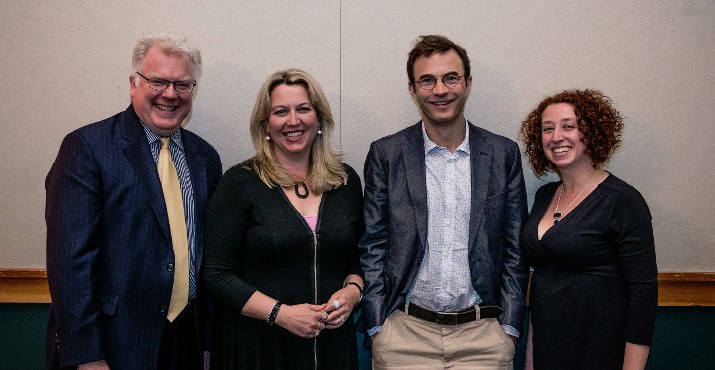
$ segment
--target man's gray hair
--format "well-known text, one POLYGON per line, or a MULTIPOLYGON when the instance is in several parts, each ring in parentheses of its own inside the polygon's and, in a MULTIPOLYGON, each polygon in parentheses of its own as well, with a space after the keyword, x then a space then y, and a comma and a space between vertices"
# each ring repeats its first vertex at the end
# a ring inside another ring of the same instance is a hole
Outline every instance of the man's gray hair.
POLYGON ((166 32, 157 34, 143 35, 137 42, 133 51, 132 60, 132 64, 133 72, 138 72, 141 68, 145 58, 152 46, 158 46, 165 54, 177 54, 185 56, 191 63, 194 69, 194 79, 198 80, 202 72, 201 55, 199 49, 193 46, 187 38, 166 32))

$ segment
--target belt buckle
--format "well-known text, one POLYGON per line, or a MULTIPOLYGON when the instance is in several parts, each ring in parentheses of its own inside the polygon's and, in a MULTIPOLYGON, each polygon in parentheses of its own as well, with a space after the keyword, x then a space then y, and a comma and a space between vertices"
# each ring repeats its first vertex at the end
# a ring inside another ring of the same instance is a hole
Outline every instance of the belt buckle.
POLYGON ((443 312, 436 312, 437 314, 437 323, 441 325, 451 325, 453 326, 459 324, 459 313, 443 312))

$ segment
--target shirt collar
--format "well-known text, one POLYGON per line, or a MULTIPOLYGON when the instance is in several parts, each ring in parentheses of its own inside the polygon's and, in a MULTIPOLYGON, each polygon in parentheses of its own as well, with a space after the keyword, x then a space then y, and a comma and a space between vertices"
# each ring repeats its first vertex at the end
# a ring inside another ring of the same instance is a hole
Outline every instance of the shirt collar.
MULTIPOLYGON (((439 147, 437 144, 430 140, 426 132, 425 124, 423 120, 421 126, 423 135, 424 143, 424 151, 426 155, 431 151, 436 148, 445 148, 443 147, 439 147)), ((468 123, 465 117, 465 137, 461 144, 457 148, 455 152, 461 151, 467 154, 470 154, 469 141, 469 130, 468 123)))
MULTIPOLYGON (((162 137, 149 129, 144 123, 140 121, 145 132, 149 144, 153 144, 155 142, 159 141, 162 137)), ((177 130, 175 133, 170 136, 171 140, 184 152, 183 144, 181 136, 181 130, 177 130)))

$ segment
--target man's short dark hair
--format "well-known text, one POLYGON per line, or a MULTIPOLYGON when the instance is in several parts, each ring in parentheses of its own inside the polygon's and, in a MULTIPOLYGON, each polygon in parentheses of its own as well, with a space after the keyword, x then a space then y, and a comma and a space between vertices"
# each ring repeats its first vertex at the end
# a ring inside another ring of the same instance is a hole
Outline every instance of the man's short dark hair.
POLYGON ((407 68, 407 74, 410 85, 413 85, 415 80, 413 68, 416 60, 421 56, 429 57, 433 52, 444 53, 453 50, 458 54, 463 63, 464 69, 464 79, 468 78, 470 75, 470 62, 466 50, 462 47, 453 42, 444 36, 440 35, 425 35, 419 37, 416 41, 414 48, 408 53, 407 68))

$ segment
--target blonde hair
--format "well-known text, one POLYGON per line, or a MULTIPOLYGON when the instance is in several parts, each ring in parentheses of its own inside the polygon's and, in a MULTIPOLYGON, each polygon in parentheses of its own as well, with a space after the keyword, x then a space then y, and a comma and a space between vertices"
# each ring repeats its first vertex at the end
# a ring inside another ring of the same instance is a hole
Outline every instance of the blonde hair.
POLYGON ((272 188, 277 185, 283 187, 292 186, 296 183, 278 163, 275 158, 272 141, 266 140, 267 131, 265 126, 271 110, 271 103, 270 96, 275 87, 282 85, 300 85, 307 89, 310 102, 317 114, 321 127, 322 135, 317 135, 312 144, 308 174, 310 181, 306 183, 314 194, 318 194, 347 184, 347 174, 341 162, 343 156, 330 146, 329 137, 334 128, 334 121, 329 104, 320 86, 308 73, 299 69, 292 68, 273 73, 265 80, 258 93, 250 121, 250 129, 252 141, 256 151, 255 156, 241 164, 245 168, 252 169, 266 185, 272 188))

